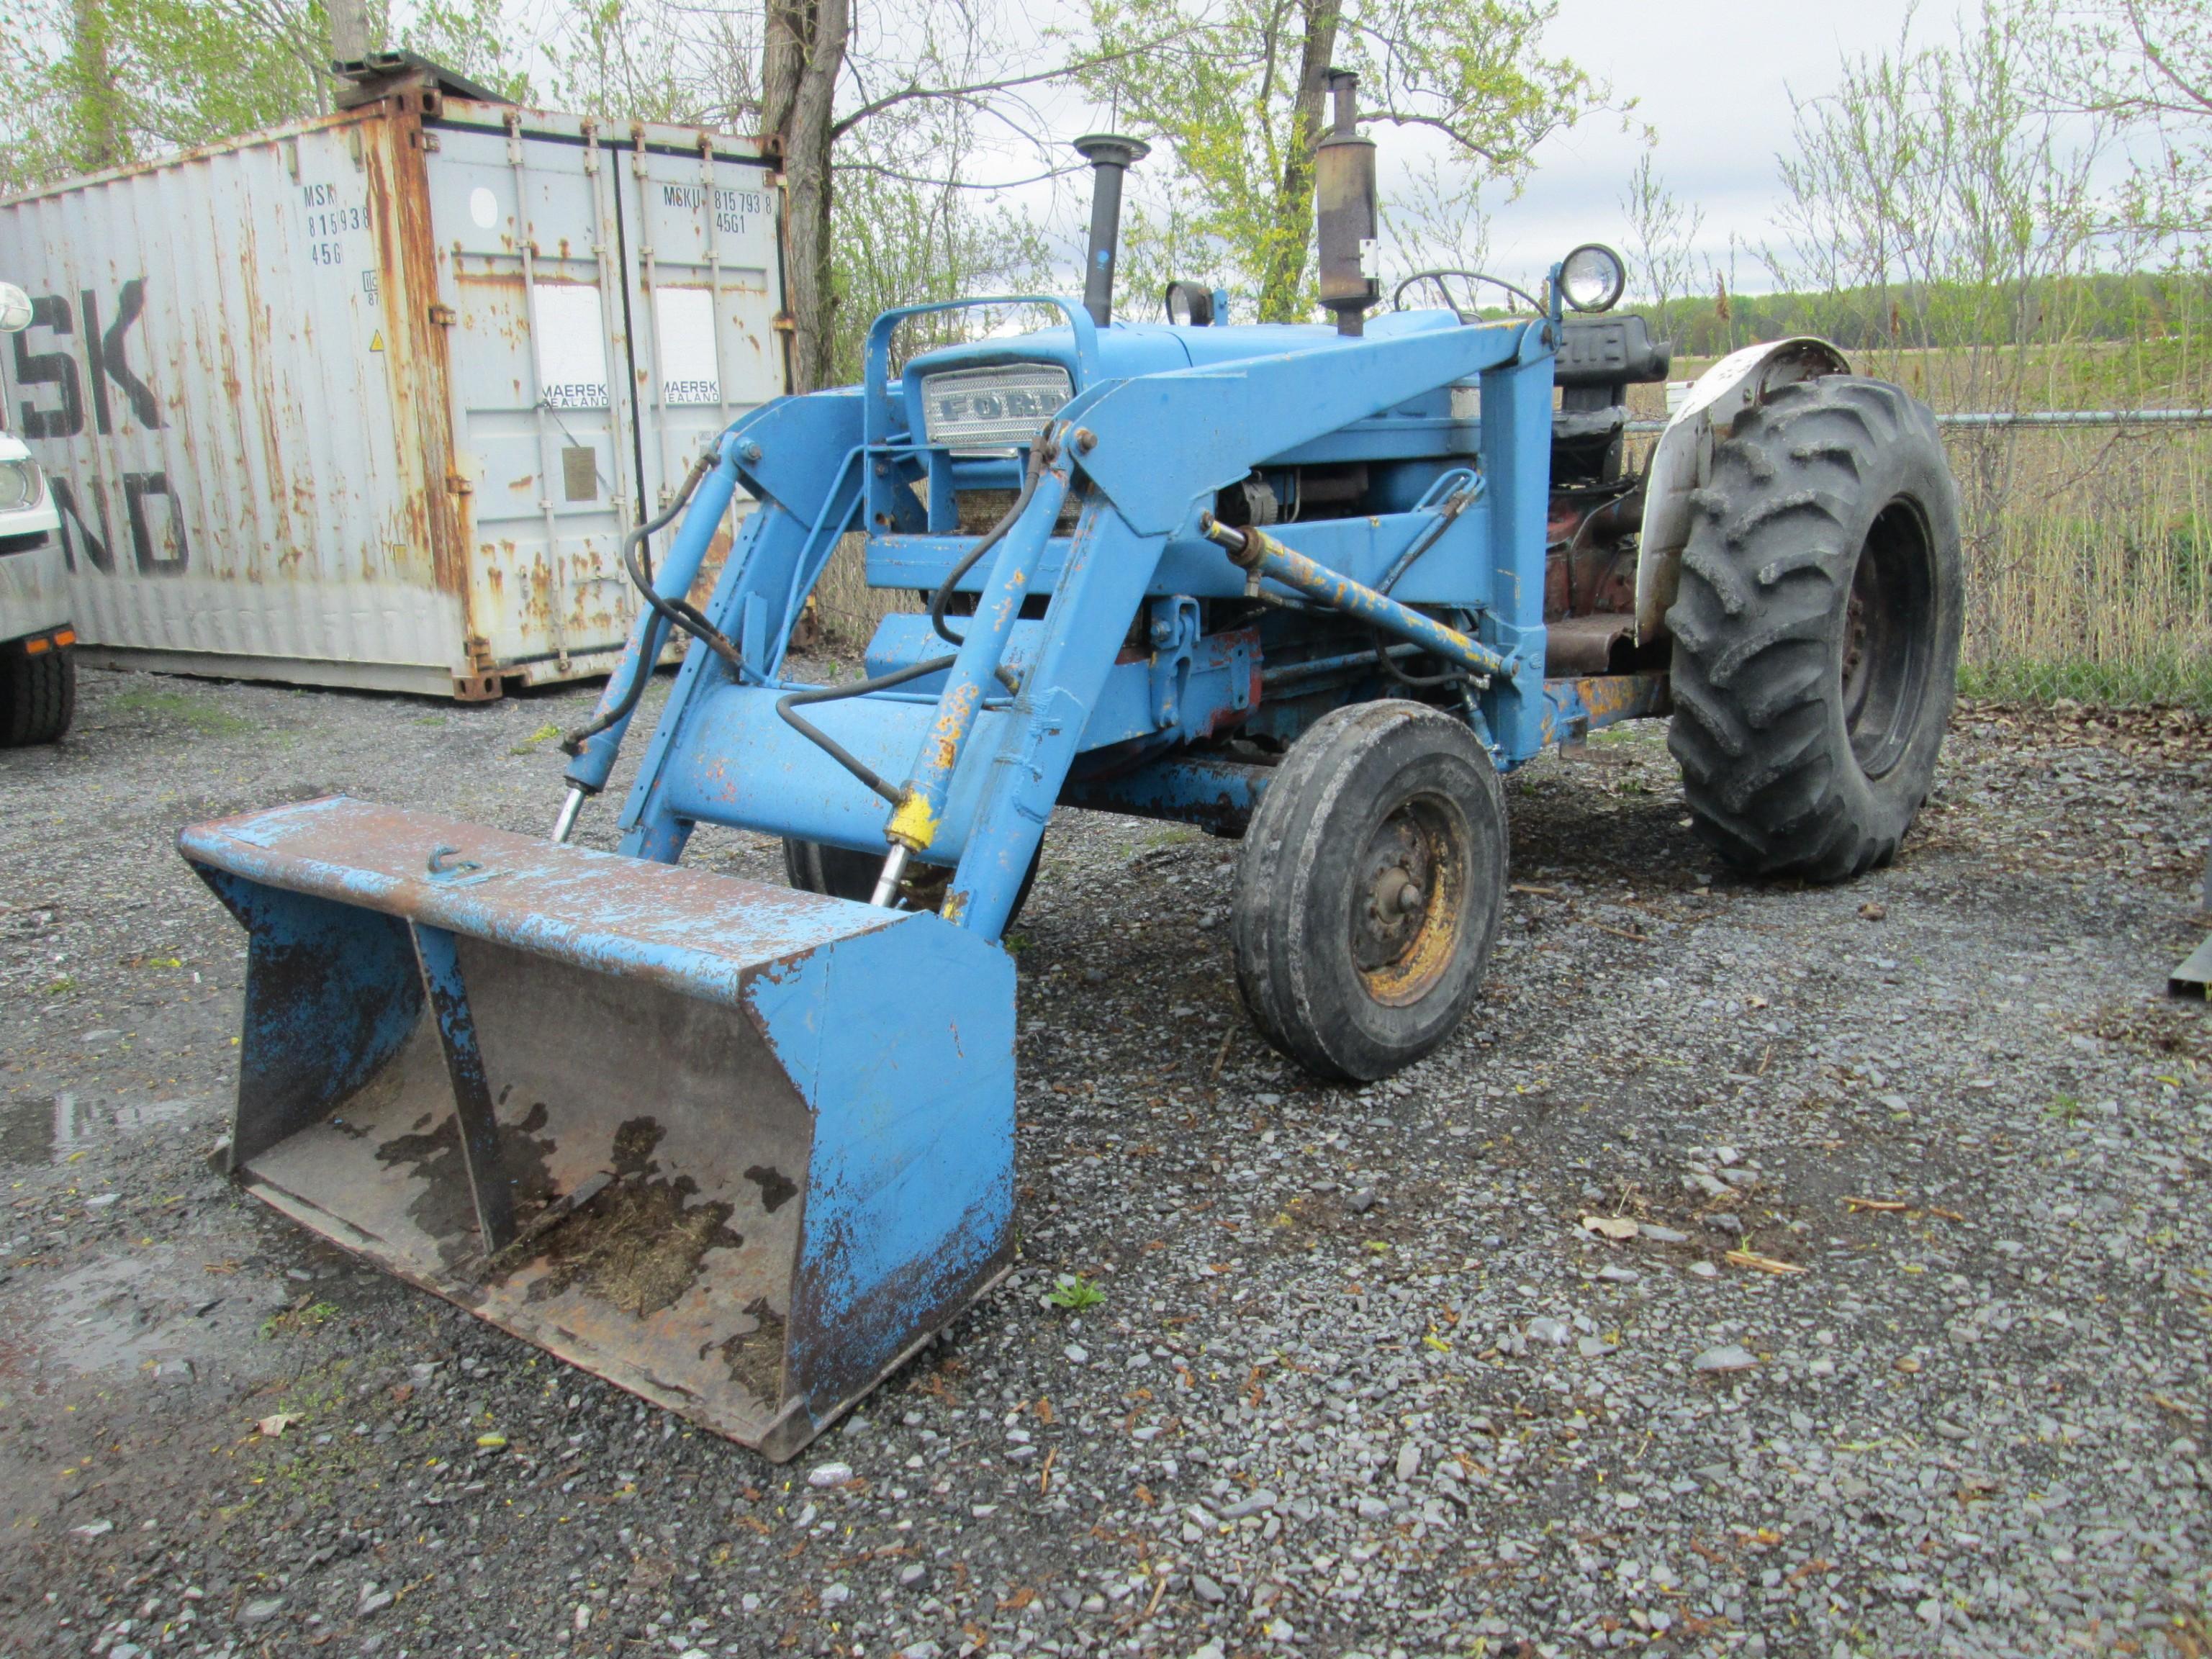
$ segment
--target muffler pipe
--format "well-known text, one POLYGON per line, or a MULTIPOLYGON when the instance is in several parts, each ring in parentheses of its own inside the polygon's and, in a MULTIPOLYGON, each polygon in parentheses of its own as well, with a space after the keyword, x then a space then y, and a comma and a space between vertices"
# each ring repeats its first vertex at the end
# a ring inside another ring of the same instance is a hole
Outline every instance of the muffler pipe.
POLYGON ((1073 146, 1091 164, 1095 175, 1085 278, 1084 306, 1095 324, 1103 328, 1110 319, 1124 173, 1128 167, 1147 156, 1150 146, 1137 139, 1110 134, 1093 134, 1077 138, 1073 146))
POLYGON ((1317 258, 1320 300, 1334 315, 1339 334, 1357 337, 1364 332, 1364 314, 1379 298, 1379 216, 1376 144, 1357 132, 1356 74, 1331 68, 1325 75, 1334 106, 1332 130, 1318 142, 1315 160, 1317 258))

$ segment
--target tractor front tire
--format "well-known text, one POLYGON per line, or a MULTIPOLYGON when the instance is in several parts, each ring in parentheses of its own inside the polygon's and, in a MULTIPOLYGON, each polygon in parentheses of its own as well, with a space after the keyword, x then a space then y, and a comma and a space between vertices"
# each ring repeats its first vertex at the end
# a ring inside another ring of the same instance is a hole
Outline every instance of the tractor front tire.
POLYGON ((1389 1075, 1424 1057, 1451 1035, 1479 994, 1504 902, 1508 849, 1504 794, 1492 759, 1462 721, 1423 703, 1389 699, 1335 708, 1299 737, 1272 777, 1243 841, 1232 908, 1232 938, 1239 988, 1250 1015, 1272 1045, 1323 1077, 1362 1082, 1389 1075))
POLYGON ((1710 485, 1693 496, 1693 520, 1668 624, 1674 639, 1671 744, 1696 832, 1730 865, 1747 872, 1835 883, 1890 860, 1928 794, 1954 696, 1963 607, 1958 498, 1930 411, 1894 385, 1840 374, 1784 386, 1738 418, 1733 435, 1715 447, 1710 485))
POLYGON ((67 732, 73 716, 76 690, 73 652, 64 645, 31 655, 20 644, 0 647, 0 747, 19 747, 55 742, 67 732))

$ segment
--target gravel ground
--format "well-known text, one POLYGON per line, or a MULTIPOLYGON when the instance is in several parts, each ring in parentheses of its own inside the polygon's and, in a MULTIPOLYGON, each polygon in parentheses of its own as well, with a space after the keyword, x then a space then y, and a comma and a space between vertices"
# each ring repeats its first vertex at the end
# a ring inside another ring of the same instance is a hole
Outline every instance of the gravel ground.
MULTIPOLYGON (((554 731, 589 694, 538 695, 487 708, 88 672, 78 730, 58 749, 0 757, 0 1648, 22 1654, 577 1655, 1356 1654, 2008 1654, 2211 1652, 2212 1021, 2160 994, 2208 919, 2193 914, 2212 799, 2212 728, 2189 717, 1962 709, 1935 799, 1896 866, 1844 890, 1749 886, 1722 875, 1689 837, 1660 728, 1616 732, 1511 780, 1516 884, 1486 1002, 1454 1043, 1401 1079, 1359 1091, 1317 1085, 1265 1049, 1240 1016, 1224 936, 1234 847, 1159 825, 1067 814, 1016 936, 1021 991, 1021 1270, 797 1462, 781 1468, 689 1427, 325 1248, 206 1172, 232 1085, 242 939, 171 850, 183 823, 334 789, 540 830, 557 800, 554 731), (1065 1274, 1103 1297, 1078 1311, 1047 1304, 1065 1274)), ((694 844, 709 867, 771 877, 770 843, 722 836, 694 844)))

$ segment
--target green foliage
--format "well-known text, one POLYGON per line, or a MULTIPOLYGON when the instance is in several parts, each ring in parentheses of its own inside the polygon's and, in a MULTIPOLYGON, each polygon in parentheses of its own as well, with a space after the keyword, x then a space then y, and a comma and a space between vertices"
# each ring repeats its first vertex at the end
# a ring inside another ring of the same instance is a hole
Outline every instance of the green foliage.
POLYGON ((738 131, 757 125, 759 44, 757 18, 750 11, 672 3, 671 0, 562 0, 550 19, 546 54, 552 63, 550 100, 562 107, 616 121, 646 120, 738 131))
POLYGON ((2039 100, 2061 113, 2124 125, 2130 136, 2130 165, 2121 176, 2113 207, 2115 220, 2204 262, 2203 239, 2212 228, 2212 6, 2204 0, 2072 0, 2056 9, 2038 0, 2000 0, 2000 15, 2029 31, 2033 46, 2020 67, 2039 100))
MULTIPOLYGON (((1002 207, 982 203, 959 176, 965 144, 951 144, 935 151, 940 167, 948 155, 956 161, 952 172, 933 178, 925 173, 932 147, 921 143, 894 144, 880 133, 863 132, 847 141, 835 170, 833 261, 835 297, 830 356, 835 383, 851 384, 860 379, 866 333, 875 317, 891 307, 994 294, 1055 292, 1048 246, 1037 224, 1002 207)), ((981 310, 915 319, 902 329, 894 346, 898 357, 973 337, 981 329, 1009 324, 1026 327, 1058 319, 1054 317, 981 310)))
POLYGON ((216 140, 260 126, 315 113, 329 106, 325 79, 313 69, 323 29, 321 9, 276 0, 266 7, 240 0, 28 0, 0 41, 0 187, 16 189, 216 140))
POLYGON ((1832 333, 1847 325, 1903 345, 2005 343, 2070 332, 2075 320, 2052 307, 2083 292, 2079 283, 2108 257, 2130 252, 2100 204, 2098 169, 2118 136, 2109 120, 2066 120, 2038 99, 2022 71, 2040 43, 2039 23, 2027 14, 1990 11, 1954 46, 1915 46, 1904 37, 1892 52, 1847 60, 1836 93, 1798 105, 1795 154, 1783 160, 1784 247, 1770 256, 1777 273, 1801 289, 1829 296, 1818 331, 1832 333))
POLYGON ((1298 320, 1311 313, 1312 151, 1324 125, 1319 74, 1329 65, 1358 71, 1367 121, 1434 131, 1478 178, 1518 181, 1540 138, 1581 118, 1607 95, 1570 61, 1545 55, 1541 38, 1557 8, 1552 0, 1089 0, 1099 52, 1080 76, 1092 96, 1115 107, 1123 127, 1165 141, 1167 165, 1137 175, 1140 199, 1129 223, 1130 266, 1149 286, 1174 259, 1177 274, 1256 295, 1261 320, 1298 320))
MULTIPOLYGON (((25 189, 79 173, 208 144, 328 112, 336 82, 328 71, 328 21, 319 0, 26 0, 0 37, 0 189, 25 189)), ((507 32, 499 0, 428 0, 397 28, 382 0, 371 0, 371 40, 416 51, 512 97, 529 97, 529 78, 506 60, 507 32)))
POLYGON ((1079 1275, 1063 1274, 1058 1276, 1054 1287, 1047 1294, 1046 1300, 1052 1307, 1066 1311, 1081 1311, 1102 1304, 1107 1299, 1105 1291, 1090 1280, 1079 1275))

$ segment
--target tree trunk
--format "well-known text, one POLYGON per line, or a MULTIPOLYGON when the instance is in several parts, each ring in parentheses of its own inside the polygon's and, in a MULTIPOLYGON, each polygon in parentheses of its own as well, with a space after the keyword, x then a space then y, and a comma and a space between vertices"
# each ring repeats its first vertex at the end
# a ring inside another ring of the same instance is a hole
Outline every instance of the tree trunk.
POLYGON ((780 143, 785 181, 787 306, 793 324, 792 390, 808 392, 823 386, 830 373, 836 302, 830 240, 831 182, 835 96, 850 32, 850 0, 769 0, 763 52, 763 134, 780 143))
POLYGON ((121 96, 109 58, 107 20, 100 0, 73 0, 70 72, 77 166, 88 172, 118 166, 129 160, 121 96))
POLYGON ((1313 228, 1315 154, 1324 123, 1324 76, 1334 54, 1341 19, 1342 0, 1304 0, 1304 35, 1297 86, 1281 181, 1273 209, 1272 234, 1264 264, 1259 303, 1260 320, 1273 322, 1305 321, 1310 310, 1304 295, 1304 279, 1313 228))

